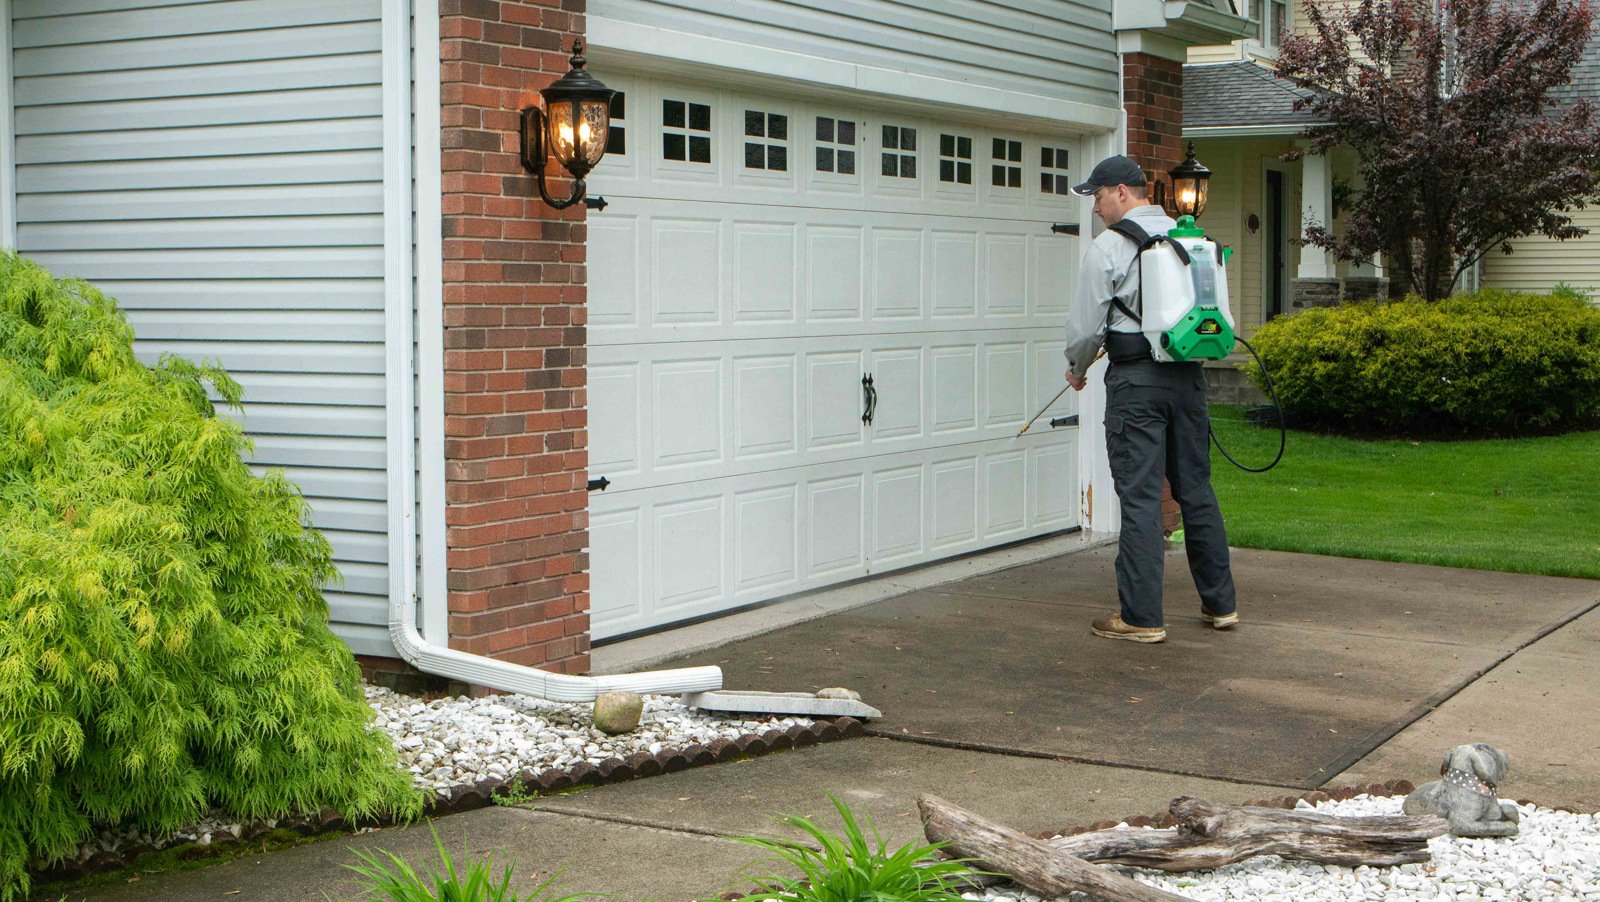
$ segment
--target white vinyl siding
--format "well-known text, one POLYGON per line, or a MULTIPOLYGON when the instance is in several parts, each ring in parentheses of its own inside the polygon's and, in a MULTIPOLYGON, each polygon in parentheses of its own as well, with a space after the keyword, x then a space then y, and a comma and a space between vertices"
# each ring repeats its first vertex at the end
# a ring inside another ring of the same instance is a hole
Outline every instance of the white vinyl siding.
POLYGON ((587 16, 642 25, 816 58, 819 64, 853 64, 1109 108, 1119 107, 1119 66, 1111 23, 1111 0, 921 0, 915 4, 880 0, 809 0, 803 3, 780 0, 589 0, 587 16))
POLYGON ((251 466, 280 469, 304 491, 316 525, 331 542, 344 581, 328 593, 336 630, 360 654, 393 655, 385 630, 389 586, 386 481, 383 159, 380 0, 13 0, 17 249, 56 273, 92 280, 125 309, 137 333, 136 350, 149 361, 164 353, 220 362, 246 390, 242 422, 255 444, 251 466))
POLYGON ((1538 235, 1512 240, 1513 254, 1507 255, 1496 250, 1484 258, 1483 285, 1521 292, 1546 293, 1562 283, 1581 289, 1600 302, 1600 207, 1591 206, 1584 210, 1574 210, 1569 214, 1577 226, 1588 229, 1589 235, 1560 243, 1538 235))

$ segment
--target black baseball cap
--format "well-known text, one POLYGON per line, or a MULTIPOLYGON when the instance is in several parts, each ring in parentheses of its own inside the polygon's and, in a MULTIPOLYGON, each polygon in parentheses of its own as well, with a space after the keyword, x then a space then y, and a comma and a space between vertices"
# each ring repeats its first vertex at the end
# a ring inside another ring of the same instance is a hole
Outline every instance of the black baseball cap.
POLYGON ((1125 156, 1118 155, 1107 158, 1096 165, 1092 171, 1088 180, 1072 188, 1073 193, 1082 196, 1090 196, 1100 188, 1119 185, 1146 186, 1146 179, 1142 169, 1133 161, 1125 156))

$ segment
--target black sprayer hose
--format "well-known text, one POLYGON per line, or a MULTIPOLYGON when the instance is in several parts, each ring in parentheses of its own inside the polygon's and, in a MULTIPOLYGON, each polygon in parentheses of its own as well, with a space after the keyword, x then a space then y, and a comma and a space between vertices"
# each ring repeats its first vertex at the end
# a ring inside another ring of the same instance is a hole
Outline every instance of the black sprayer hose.
POLYGON ((1218 439, 1214 430, 1210 430, 1210 437, 1218 450, 1231 464, 1244 471, 1254 473, 1262 473, 1272 469, 1280 462, 1284 454, 1286 443, 1286 425, 1280 403, 1268 371, 1260 356, 1250 344, 1242 338, 1235 338, 1238 342, 1246 347, 1254 357, 1263 374, 1271 400, 1277 413, 1280 430, 1280 442, 1276 457, 1266 466, 1258 468, 1246 466, 1231 456, 1218 439))

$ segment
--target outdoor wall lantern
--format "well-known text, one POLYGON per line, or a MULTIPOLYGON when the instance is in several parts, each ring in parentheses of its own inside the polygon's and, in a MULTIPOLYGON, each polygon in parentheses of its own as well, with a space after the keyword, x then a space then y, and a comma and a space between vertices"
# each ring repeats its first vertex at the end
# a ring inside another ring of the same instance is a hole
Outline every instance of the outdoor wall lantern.
POLYGON ((535 175, 540 197, 553 208, 564 209, 583 199, 585 194, 585 177, 603 157, 607 145, 611 101, 616 93, 586 71, 582 39, 575 39, 569 72, 540 92, 544 104, 526 107, 521 112, 521 147, 523 167, 535 175), (575 181, 571 196, 563 200, 553 199, 548 192, 545 175, 546 157, 552 154, 575 181))
POLYGON ((1169 171, 1172 185, 1171 200, 1178 216, 1188 215, 1198 218, 1204 211, 1207 199, 1208 183, 1211 171, 1195 159, 1194 141, 1188 144, 1186 160, 1169 171))

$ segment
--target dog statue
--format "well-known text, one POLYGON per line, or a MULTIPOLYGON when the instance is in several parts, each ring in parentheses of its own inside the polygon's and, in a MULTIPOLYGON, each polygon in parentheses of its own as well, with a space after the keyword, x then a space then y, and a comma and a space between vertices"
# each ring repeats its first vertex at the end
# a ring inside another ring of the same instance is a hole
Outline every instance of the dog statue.
POLYGON ((1446 755, 1440 770, 1443 779, 1422 785, 1407 796, 1403 804, 1405 815, 1435 815, 1447 819, 1451 835, 1463 837, 1501 837, 1518 835, 1520 815, 1518 809, 1511 802, 1501 802, 1496 795, 1498 784, 1508 772, 1510 762, 1503 752, 1484 743, 1458 745, 1446 755))

